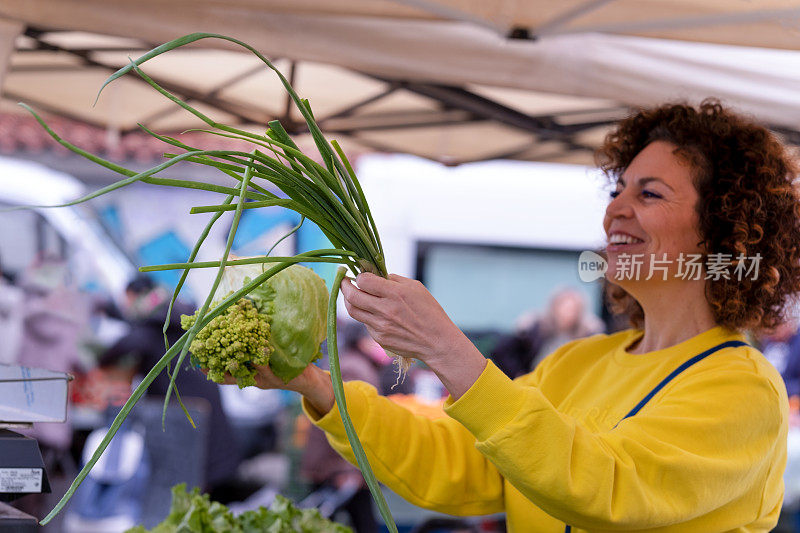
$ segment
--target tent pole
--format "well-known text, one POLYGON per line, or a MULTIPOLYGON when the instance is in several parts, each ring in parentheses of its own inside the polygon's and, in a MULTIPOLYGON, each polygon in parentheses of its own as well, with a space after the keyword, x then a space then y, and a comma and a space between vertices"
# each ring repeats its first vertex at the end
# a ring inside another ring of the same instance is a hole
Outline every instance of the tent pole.
POLYGON ((618 33, 622 34, 664 30, 669 30, 711 26, 720 26, 773 21, 785 24, 800 19, 800 9, 795 8, 787 9, 763 10, 740 13, 729 13, 717 15, 667 18, 633 22, 624 22, 613 24, 574 27, 563 31, 551 31, 549 35, 560 35, 591 32, 606 33, 618 33))
POLYGON ((501 35, 505 36, 508 29, 504 26, 476 16, 474 14, 451 7, 438 2, 427 0, 392 0, 396 3, 418 8, 448 20, 467 22, 492 31, 501 35))
POLYGON ((564 26, 570 22, 586 14, 596 10, 616 0, 589 0, 562 14, 555 17, 549 21, 529 30, 533 36, 541 36, 552 33, 559 28, 564 26))

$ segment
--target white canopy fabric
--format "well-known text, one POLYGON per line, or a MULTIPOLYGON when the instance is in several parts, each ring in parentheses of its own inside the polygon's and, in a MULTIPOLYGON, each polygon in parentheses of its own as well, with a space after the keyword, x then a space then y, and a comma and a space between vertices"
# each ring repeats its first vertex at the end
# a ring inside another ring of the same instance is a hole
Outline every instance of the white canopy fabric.
MULTIPOLYGON (((92 109, 93 96, 107 75, 154 45, 197 30, 235 36, 269 55, 309 100, 322 126, 347 147, 412 153, 448 163, 495 158, 589 162, 591 151, 602 138, 609 123, 624 114, 628 106, 649 105, 666 100, 716 97, 792 135, 800 126, 800 30, 800 2, 725 0, 698 2, 683 0, 504 1, 452 0, 345 0, 333 3, 316 0, 186 0, 3 0, 0 9, 0 43, 7 42, 25 25, 3 83, 4 110, 12 100, 24 100, 39 108, 107 127, 124 134, 140 122, 160 131, 178 131, 197 125, 197 119, 179 110, 133 77, 116 82, 92 109)), ((293 130, 299 117, 288 109, 285 96, 273 73, 266 71, 253 56, 209 39, 144 65, 146 72, 220 121, 258 128, 278 116, 293 130)))
POLYGON ((164 32, 182 31, 188 33, 200 27, 216 26, 230 33, 246 33, 249 40, 279 23, 307 28, 307 24, 340 27, 354 27, 446 22, 467 24, 503 36, 514 34, 531 38, 543 38, 566 34, 607 33, 736 45, 797 49, 800 5, 792 0, 703 0, 560 0, 386 0, 210 0, 45 0, 4 0, 2 10, 5 16, 43 27, 77 27, 90 31, 144 38, 144 34, 159 35, 156 40, 168 40, 164 32))

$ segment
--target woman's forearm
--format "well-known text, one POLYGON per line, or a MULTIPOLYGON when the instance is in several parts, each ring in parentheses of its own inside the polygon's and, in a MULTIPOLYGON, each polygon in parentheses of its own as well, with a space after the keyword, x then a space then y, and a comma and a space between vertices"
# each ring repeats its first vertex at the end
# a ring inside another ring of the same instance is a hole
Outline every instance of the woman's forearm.
MULTIPOLYGON (((259 366, 256 376, 256 385, 260 388, 267 390, 274 389, 281 389, 296 392, 304 396, 314 409, 322 416, 328 413, 332 408, 334 404, 333 386, 329 374, 315 365, 310 363, 303 372, 288 383, 277 377, 267 365, 259 366)), ((230 384, 237 383, 231 375, 225 374, 225 383, 230 384)), ((204 373, 207 373, 207 369, 203 369, 204 373)))
MULTIPOLYGON (((427 358, 427 364, 437 375, 455 401, 459 399, 475 382, 479 378, 486 366, 487 360, 465 335, 457 343, 453 343, 447 352, 434 357, 427 358)), ((294 390, 303 395, 320 416, 327 414, 333 407, 335 403, 332 384, 328 373, 310 364, 309 374, 300 387, 294 390)))
POLYGON ((446 349, 448 353, 443 353, 426 358, 426 363, 435 372, 454 400, 459 399, 479 378, 486 366, 487 360, 469 339, 462 334, 458 341, 450 344, 451 348, 446 349))
POLYGON ((313 367, 315 369, 301 389, 296 391, 302 394, 319 415, 323 416, 329 412, 333 407, 335 402, 331 380, 328 374, 317 367, 310 365, 309 368, 313 367))

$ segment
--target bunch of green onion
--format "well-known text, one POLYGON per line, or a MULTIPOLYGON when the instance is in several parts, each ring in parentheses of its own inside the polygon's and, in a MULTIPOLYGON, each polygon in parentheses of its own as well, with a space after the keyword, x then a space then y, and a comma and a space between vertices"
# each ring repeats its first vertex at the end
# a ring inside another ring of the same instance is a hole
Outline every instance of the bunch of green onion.
POLYGON ((152 50, 110 76, 101 88, 132 71, 160 93, 207 124, 207 133, 249 142, 256 148, 249 152, 230 150, 200 150, 141 126, 145 132, 182 151, 165 154, 168 160, 143 172, 135 172, 89 153, 62 139, 29 107, 23 104, 57 142, 85 158, 127 177, 115 183, 76 200, 59 206, 35 206, 40 207, 63 207, 87 201, 135 182, 164 186, 206 190, 227 195, 220 204, 192 208, 191 213, 214 213, 195 244, 186 263, 142 267, 143 272, 174 269, 183 271, 170 303, 169 314, 191 268, 217 268, 217 275, 208 296, 198 311, 195 324, 170 347, 165 337, 170 314, 164 324, 166 352, 136 388, 113 422, 107 434, 60 501, 41 523, 46 524, 62 509, 102 454, 132 409, 158 374, 166 370, 171 378, 164 405, 164 414, 173 389, 182 407, 175 383, 175 377, 195 336, 208 323, 269 277, 295 263, 322 262, 343 264, 337 271, 328 306, 328 345, 332 383, 347 435, 364 478, 390 531, 397 529, 347 412, 336 346, 336 302, 341 282, 348 268, 354 276, 365 271, 387 277, 383 248, 363 191, 349 162, 336 140, 328 143, 315 121, 307 101, 300 99, 287 80, 265 57, 252 47, 234 38, 211 33, 193 33, 166 43, 152 50), (217 123, 164 89, 138 67, 158 55, 205 38, 222 39, 247 48, 276 73, 305 120, 321 157, 322 165, 302 153, 278 121, 271 121, 264 136, 217 123), (301 252, 293 257, 261 257, 236 260, 229 256, 243 209, 279 206, 296 212, 317 225, 335 248, 301 252), (275 264, 214 307, 210 306, 226 266, 252 263, 275 264), (185 179, 169 179, 157 177, 158 172, 182 161, 187 161, 217 169, 234 180, 233 186, 222 186, 185 179), (222 258, 214 262, 194 262, 199 250, 214 224, 227 211, 235 211, 222 258), (281 198, 265 188, 267 181, 287 195, 281 198))

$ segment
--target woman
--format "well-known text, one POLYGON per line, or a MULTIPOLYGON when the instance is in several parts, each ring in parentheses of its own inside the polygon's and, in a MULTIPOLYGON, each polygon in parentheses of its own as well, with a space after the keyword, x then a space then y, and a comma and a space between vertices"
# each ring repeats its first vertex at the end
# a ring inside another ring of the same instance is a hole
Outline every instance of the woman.
MULTIPOLYGON (((453 514, 481 514, 506 511, 510 531, 646 530, 651 531, 768 531, 776 524, 782 503, 787 429, 787 397, 779 375, 757 350, 746 344, 742 332, 776 325, 789 296, 800 288, 800 210, 793 184, 794 167, 780 144, 766 130, 727 111, 712 100, 698 107, 671 104, 643 111, 621 122, 600 150, 601 165, 616 185, 604 219, 612 300, 629 313, 634 329, 576 340, 554 351, 532 373, 512 381, 479 353, 419 282, 393 275, 387 280, 365 273, 341 285, 348 310, 386 350, 425 361, 451 393, 445 407, 450 418, 430 422, 417 418, 378 396, 373 388, 358 382, 346 383, 347 406, 378 478, 412 503, 453 514)), ((326 374, 311 367, 289 386, 303 394, 306 412, 339 452, 352 459, 326 374)), ((259 383, 266 388, 280 384, 265 369, 259 383)))

